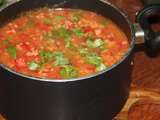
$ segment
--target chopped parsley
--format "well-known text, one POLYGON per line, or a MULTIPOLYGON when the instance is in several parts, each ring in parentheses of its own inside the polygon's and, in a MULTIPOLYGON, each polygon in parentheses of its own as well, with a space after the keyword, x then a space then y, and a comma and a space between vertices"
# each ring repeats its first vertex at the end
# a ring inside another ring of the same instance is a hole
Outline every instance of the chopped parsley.
POLYGON ((104 48, 105 42, 101 39, 98 38, 98 39, 93 40, 92 38, 88 38, 86 42, 86 45, 90 48, 104 48))
POLYGON ((11 36, 10 34, 3 42, 4 45, 7 45, 13 38, 12 34, 11 36))
POLYGON ((62 26, 59 30, 59 37, 60 35, 63 39, 64 37, 65 45, 66 47, 70 47, 71 45, 71 32, 65 28, 63 27, 62 26))
POLYGON ((83 34, 85 34, 81 28, 77 28, 73 29, 73 31, 74 32, 76 36, 81 37, 85 35, 83 34))
POLYGON ((64 17, 64 16, 57 15, 56 17, 55 15, 55 19, 59 21, 65 18, 64 17))
POLYGON ((17 51, 15 46, 10 46, 12 47, 7 48, 7 51, 10 56, 15 59, 16 59, 17 55, 17 51))
POLYGON ((54 61, 53 64, 55 66, 59 66, 68 65, 69 63, 68 57, 67 59, 62 52, 57 52, 45 51, 41 51, 40 54, 42 62, 45 62, 43 63, 50 61, 54 61))
POLYGON ((90 53, 86 55, 86 61, 90 64, 92 64, 98 66, 100 65, 102 61, 101 57, 100 57, 95 53, 90 53))
POLYGON ((81 48, 80 47, 79 52, 81 55, 85 55, 88 54, 89 50, 88 52, 88 48, 81 48))
POLYGON ((48 61, 53 59, 53 52, 49 51, 42 50, 41 52, 40 50, 40 54, 39 52, 42 62, 48 62, 48 61))
POLYGON ((96 70, 97 72, 100 71, 104 70, 106 67, 103 63, 102 60, 102 58, 95 53, 90 53, 86 55, 86 62, 89 62, 87 63, 92 64, 96 66, 96 70))
POLYGON ((29 70, 34 71, 39 69, 40 67, 40 66, 37 62, 33 61, 31 62, 29 62, 28 65, 29 70))
POLYGON ((45 18, 43 21, 44 24, 48 25, 52 25, 52 20, 49 18, 45 18))
POLYGON ((71 18, 72 21, 75 22, 79 22, 80 20, 80 16, 76 15, 72 15, 71 18))
POLYGON ((74 67, 70 65, 66 65, 62 67, 64 68, 60 71, 60 75, 64 78, 68 79, 73 78, 77 78, 78 76, 78 72, 75 67, 74 67))
POLYGON ((45 33, 43 38, 45 39, 43 40, 53 40, 62 38, 67 39, 69 38, 70 34, 68 30, 63 27, 62 27, 58 29, 53 29, 50 31, 45 33))
POLYGON ((96 67, 96 70, 97 72, 105 70, 107 68, 105 64, 101 63, 100 65, 96 67))
POLYGON ((70 64, 69 63, 68 57, 67 59, 62 52, 55 52, 53 55, 55 60, 54 65, 58 66, 62 66, 70 64))
POLYGON ((64 38, 64 39, 68 39, 70 37, 71 33, 71 32, 64 27, 60 27, 58 31, 60 36, 64 38))

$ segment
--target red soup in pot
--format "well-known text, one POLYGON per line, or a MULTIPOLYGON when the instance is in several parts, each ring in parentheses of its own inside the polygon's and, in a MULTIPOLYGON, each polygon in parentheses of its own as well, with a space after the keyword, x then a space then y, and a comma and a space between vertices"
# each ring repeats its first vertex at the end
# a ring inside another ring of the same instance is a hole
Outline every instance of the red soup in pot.
POLYGON ((129 44, 127 38, 120 28, 114 23, 109 19, 90 11, 75 9, 58 8, 56 9, 42 8, 40 9, 31 11, 24 13, 15 19, 10 21, 0 28, 0 62, 8 67, 13 70, 17 72, 25 74, 29 76, 44 78, 57 79, 68 79, 81 77, 93 74, 100 71, 107 69, 117 63, 125 54, 129 48, 129 44))

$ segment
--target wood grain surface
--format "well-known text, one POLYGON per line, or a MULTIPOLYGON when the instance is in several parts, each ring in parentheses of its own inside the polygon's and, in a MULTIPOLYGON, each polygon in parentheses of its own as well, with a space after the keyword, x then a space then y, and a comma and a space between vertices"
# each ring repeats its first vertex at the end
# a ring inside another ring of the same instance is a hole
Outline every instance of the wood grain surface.
MULTIPOLYGON (((145 52, 144 46, 141 47, 135 48, 134 67, 132 77, 133 82, 132 83, 132 87, 129 99, 124 108, 121 112, 115 119, 116 120, 133 120, 131 119, 138 120, 142 120, 142 117, 138 114, 133 112, 140 110, 139 111, 143 114, 139 114, 142 115, 143 116, 143 120, 159 120, 160 118, 160 108, 156 106, 158 105, 160 106, 160 56, 153 58, 148 57, 145 53, 144 50, 145 52), (155 116, 151 117, 152 113, 148 114, 147 115, 147 111, 158 113, 155 115, 159 115, 159 116, 153 117, 155 116), (133 116, 135 116, 135 118, 130 118, 133 116), (149 115, 149 117, 146 116, 149 115)), ((143 4, 138 0, 109 0, 112 2, 122 9, 123 9, 123 11, 127 13, 132 21, 133 23, 135 20, 136 12, 143 8, 143 4)), ((0 120, 4 120, 1 116, 0 119, 0 120)))
MULTIPOLYGON (((142 45, 142 48, 135 48, 134 66, 133 72, 132 79, 133 80, 132 87, 144 89, 147 89, 158 92, 160 93, 160 56, 153 58, 148 57, 145 53, 144 51, 145 51, 144 47, 142 45)), ((136 13, 143 8, 143 4, 139 1, 141 0, 110 0, 114 3, 119 7, 125 12, 128 14, 133 23, 134 23, 135 19, 136 13)))
MULTIPOLYGON (((160 56, 158 56, 154 58, 148 57, 145 52, 145 48, 142 44, 142 46, 137 46, 135 49, 134 63, 134 67, 132 77, 132 87, 129 99, 123 109, 120 113, 115 119, 116 120, 160 120, 160 56)), ((145 6, 139 1, 141 0, 110 0, 119 7, 125 12, 128 14, 133 23, 135 22, 136 14, 139 10, 140 10, 145 6)), ((156 29, 160 30, 160 27, 156 29)))

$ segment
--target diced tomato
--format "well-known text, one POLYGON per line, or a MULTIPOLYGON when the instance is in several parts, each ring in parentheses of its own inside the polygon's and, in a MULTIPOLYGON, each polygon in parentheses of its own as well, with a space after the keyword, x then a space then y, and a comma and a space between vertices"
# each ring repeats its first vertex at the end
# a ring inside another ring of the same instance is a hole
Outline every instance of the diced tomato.
POLYGON ((84 26, 84 31, 87 33, 94 32, 94 29, 89 26, 85 27, 84 26))
POLYGON ((96 67, 94 65, 88 64, 85 64, 81 65, 81 66, 79 70, 80 75, 83 76, 84 76, 95 73, 95 71, 96 67))
POLYGON ((40 61, 40 57, 38 56, 27 56, 25 55, 26 62, 27 61, 38 61, 36 62, 40 61))
POLYGON ((96 28, 95 31, 94 31, 97 36, 101 35, 102 31, 100 28, 96 28))
POLYGON ((36 24, 36 28, 37 27, 41 30, 48 31, 52 28, 51 27, 47 25, 42 22, 37 22, 36 24))
POLYGON ((25 23, 26 25, 26 23, 28 20, 28 18, 24 16, 22 17, 20 18, 22 19, 18 19, 14 22, 19 26, 23 26, 25 23))
POLYGON ((28 42, 22 42, 24 43, 20 43, 20 44, 16 46, 18 47, 22 50, 26 51, 26 52, 31 50, 33 48, 31 44, 28 42))
POLYGON ((74 28, 74 25, 72 21, 68 20, 66 20, 65 23, 67 29, 71 29, 74 28))
POLYGON ((53 67, 49 66, 51 65, 47 65, 45 66, 45 70, 43 70, 37 73, 39 75, 37 76, 42 76, 50 78, 60 79, 61 78, 60 73, 61 68, 57 66, 53 67), (46 66, 48 66, 48 70, 46 67, 46 66))
POLYGON ((18 33, 19 38, 23 40, 21 41, 27 41, 29 38, 28 34, 24 33, 20 33, 19 35, 18 33))
POLYGON ((80 56, 74 56, 74 57, 71 61, 72 64, 78 67, 82 66, 85 62, 80 56))
POLYGON ((72 42, 77 45, 79 46, 80 45, 85 45, 85 40, 82 38, 80 38, 76 36, 75 36, 73 37, 72 38, 72 42))
POLYGON ((8 63, 6 65, 11 68, 13 68, 15 65, 15 60, 11 58, 11 56, 9 54, 2 50, 2 52, 0 49, 0 55, 4 54, 3 55, 3 59, 0 59, 0 63, 8 63))
POLYGON ((16 68, 22 68, 27 67, 27 64, 24 58, 19 58, 15 60, 15 64, 16 68))
POLYGON ((123 40, 119 40, 119 42, 117 43, 119 46, 120 51, 121 50, 126 49, 127 50, 129 46, 128 43, 128 41, 123 40))
POLYGON ((51 71, 45 74, 50 78, 60 79, 61 78, 60 73, 60 67, 53 67, 53 71, 51 73, 51 71))
POLYGON ((111 66, 116 62, 116 60, 113 55, 112 52, 108 51, 105 51, 101 53, 101 57, 102 57, 105 64, 105 65, 110 67, 111 66))

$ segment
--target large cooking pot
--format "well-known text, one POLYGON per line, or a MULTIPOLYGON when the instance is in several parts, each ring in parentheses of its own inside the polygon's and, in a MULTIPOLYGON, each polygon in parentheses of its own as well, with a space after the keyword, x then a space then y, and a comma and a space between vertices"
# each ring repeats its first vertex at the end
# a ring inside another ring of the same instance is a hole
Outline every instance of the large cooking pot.
MULTIPOLYGON (((128 97, 131 80, 133 49, 135 45, 135 31, 133 26, 124 13, 112 4, 103 0, 21 0, 12 0, 10 3, 0 8, 0 24, 1 26, 8 20, 13 18, 22 12, 37 8, 46 6, 55 8, 57 7, 78 8, 93 11, 108 17, 120 26, 125 33, 128 38, 130 45, 130 47, 125 57, 112 67, 106 70, 90 76, 75 79, 63 80, 55 80, 41 79, 27 76, 16 72, 10 69, 1 63, 0 68, 0 112, 9 120, 111 120, 121 109, 125 103, 128 97)), ((137 36, 145 34, 145 42, 147 46, 152 52, 160 48, 160 38, 159 33, 154 33, 151 29, 147 21, 147 16, 153 13, 160 11, 160 7, 156 5, 141 11, 139 15, 138 20, 144 32, 141 31, 137 33, 136 32, 137 36)))

